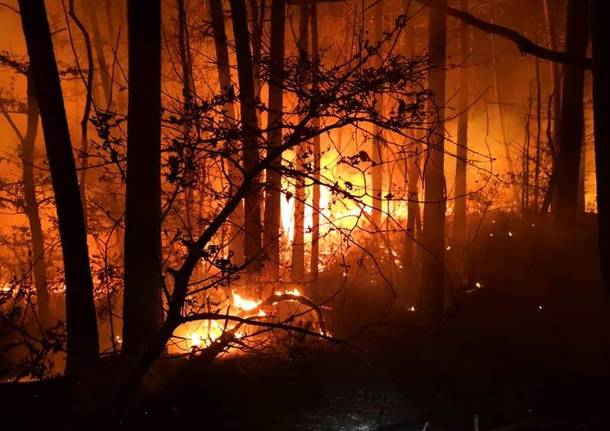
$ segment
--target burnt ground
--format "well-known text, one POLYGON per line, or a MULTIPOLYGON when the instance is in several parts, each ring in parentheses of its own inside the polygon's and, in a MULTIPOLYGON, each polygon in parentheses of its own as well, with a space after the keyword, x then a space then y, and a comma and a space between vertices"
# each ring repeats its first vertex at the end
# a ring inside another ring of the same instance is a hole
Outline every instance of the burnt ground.
MULTIPOLYGON (((197 363, 176 365, 175 377, 157 385, 154 395, 147 396, 121 425, 96 425, 97 420, 89 419, 83 429, 295 430, 422 430, 428 421, 430 430, 474 430, 475 414, 481 430, 610 430, 610 305, 600 292, 596 261, 593 221, 589 221, 576 242, 565 242, 560 235, 545 233, 543 228, 499 219, 479 232, 484 240, 475 255, 471 277, 484 287, 474 290, 439 327, 418 329, 411 314, 397 306, 385 319, 386 324, 373 326, 345 345, 330 346, 316 341, 305 342, 305 347, 289 360, 284 356, 270 355, 221 360, 211 367, 199 367, 197 363)), ((23 429, 82 429, 78 427, 65 427, 64 404, 59 381, 50 383, 0 387, 0 399, 5 422, 13 418, 19 420, 23 429)), ((350 315, 371 314, 379 304, 369 297, 366 302, 350 302, 350 315)))

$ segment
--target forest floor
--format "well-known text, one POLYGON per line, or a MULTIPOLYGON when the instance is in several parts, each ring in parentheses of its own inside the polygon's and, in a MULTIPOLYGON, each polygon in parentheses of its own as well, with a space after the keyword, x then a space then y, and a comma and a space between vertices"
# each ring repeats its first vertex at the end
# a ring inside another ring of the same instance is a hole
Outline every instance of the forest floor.
MULTIPOLYGON (((592 226, 578 246, 561 244, 559 240, 549 246, 549 236, 505 220, 482 233, 490 238, 477 254, 473 276, 482 284, 460 304, 451 318, 434 328, 418 329, 406 309, 395 308, 382 325, 372 326, 345 346, 311 341, 292 360, 274 356, 252 356, 219 360, 211 367, 200 368, 191 363, 145 401, 116 429, 173 430, 423 430, 427 422, 430 430, 610 430, 610 305, 600 292, 592 226)), ((22 422, 22 429, 61 429, 61 400, 48 385, 0 387, 0 398, 5 424, 9 415, 22 422)), ((359 306, 371 310, 371 302, 359 306)))

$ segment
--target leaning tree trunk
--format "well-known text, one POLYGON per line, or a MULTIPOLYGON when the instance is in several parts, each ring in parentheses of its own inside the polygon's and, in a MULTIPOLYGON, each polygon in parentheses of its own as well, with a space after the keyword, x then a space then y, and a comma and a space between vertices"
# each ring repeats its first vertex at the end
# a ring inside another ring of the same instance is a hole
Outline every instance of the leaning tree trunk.
POLYGON ((64 265, 66 292, 67 355, 66 374, 74 376, 81 374, 87 365, 97 360, 99 348, 93 289, 83 211, 80 195, 60 82, 44 0, 19 0, 22 24, 29 56, 31 74, 39 104, 46 149, 53 186, 64 265))
MULTIPOLYGON (((269 152, 282 145, 282 131, 281 127, 283 114, 283 82, 282 75, 285 51, 285 0, 272 0, 271 9, 270 64, 269 90, 268 137, 269 152)), ((265 265, 267 277, 272 280, 279 279, 281 208, 281 175, 279 171, 281 167, 281 156, 271 163, 266 174, 264 240, 264 246, 267 259, 265 265)))
MULTIPOLYGON (((561 118, 561 131, 559 145, 559 152, 556 171, 556 188, 553 197, 552 211, 554 215, 554 221, 562 228, 567 228, 572 232, 578 211, 578 193, 580 162, 584 125, 584 90, 585 68, 575 65, 566 65, 563 87, 561 118)), ((589 39, 588 34, 588 8, 586 3, 581 0, 569 0, 567 17, 566 52, 582 57, 586 56, 587 48, 589 39)))
POLYGON ((444 153, 445 71, 447 30, 446 16, 444 12, 447 0, 432 0, 429 12, 429 61, 430 71, 428 77, 433 103, 437 110, 436 119, 429 132, 428 141, 428 148, 424 171, 424 186, 425 196, 423 230, 423 244, 425 249, 423 253, 422 272, 421 316, 428 323, 439 322, 443 315, 444 275, 444 252, 445 208, 444 153))
POLYGON ((610 39, 610 28, 608 24, 610 20, 606 2, 602 0, 591 0, 591 30, 593 58, 593 86, 594 114, 597 193, 597 203, 599 231, 598 236, 600 266, 603 286, 607 294, 610 294, 610 182, 609 178, 610 170, 610 79, 610 47, 608 43, 610 39))
MULTIPOLYGON (((238 71, 240 110, 242 124, 243 142, 243 167, 246 172, 251 171, 259 162, 259 145, 254 83, 254 78, 247 20, 247 13, 244 0, 231 0, 231 7, 238 71)), ((244 200, 245 259, 252 271, 257 272, 260 268, 260 263, 262 256, 261 197, 259 180, 255 180, 252 185, 244 200)))
MULTIPOLYGON (((209 7, 214 40, 217 66, 221 93, 225 96, 232 95, 233 90, 226 34, 221 0, 209 0, 209 7)), ((242 228, 243 224, 243 202, 240 202, 237 208, 229 218, 229 249, 234 263, 241 264, 244 258, 244 237, 242 228)), ((232 196, 241 183, 241 175, 239 165, 239 150, 231 140, 225 143, 229 148, 232 160, 227 160, 227 166, 229 183, 229 195, 232 196)), ((228 97, 223 106, 225 114, 225 127, 231 127, 236 117, 234 102, 228 97)))
POLYGON ((129 72, 127 166, 125 228, 125 273, 123 325, 123 350, 128 353, 138 352, 152 341, 158 332, 161 315, 161 287, 162 283, 161 262, 161 4, 160 0, 129 0, 128 6, 129 72))
MULTIPOLYGON (((464 268, 467 237, 467 171, 468 149, 468 114, 470 99, 469 73, 465 65, 470 55, 470 27, 461 21, 460 26, 460 53, 462 65, 459 74, 459 89, 458 110, 459 114, 456 158, 455 191, 453 233, 454 247, 459 260, 457 270, 459 279, 464 275, 464 268)), ((462 11, 468 11, 469 0, 461 0, 460 6, 462 11)))
POLYGON ((38 200, 37 201, 34 173, 34 151, 38 125, 39 110, 31 75, 29 74, 27 80, 27 124, 26 133, 22 141, 22 178, 23 178, 25 210, 30 230, 32 245, 32 255, 31 259, 37 298, 37 305, 41 326, 46 329, 50 324, 49 297, 48 293, 46 260, 44 254, 44 235, 42 229, 38 200))

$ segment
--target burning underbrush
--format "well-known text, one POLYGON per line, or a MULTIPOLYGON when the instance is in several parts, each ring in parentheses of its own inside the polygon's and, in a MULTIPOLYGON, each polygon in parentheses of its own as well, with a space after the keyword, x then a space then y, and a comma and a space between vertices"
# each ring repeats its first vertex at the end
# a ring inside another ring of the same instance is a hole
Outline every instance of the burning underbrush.
MULTIPOLYGON (((290 283, 290 267, 284 264, 278 280, 266 281, 264 277, 237 270, 229 274, 214 267, 220 258, 210 254, 194 275, 172 332, 166 343, 163 356, 167 358, 205 358, 207 362, 230 357, 267 353, 287 355, 314 340, 349 341, 364 329, 381 324, 418 325, 422 249, 417 248, 409 255, 410 238, 402 229, 391 229, 391 224, 405 222, 400 216, 383 224, 389 228, 379 232, 365 214, 358 223, 352 226, 335 226, 323 237, 318 277, 290 283)), ((64 303, 55 299, 64 295, 61 289, 50 295, 56 322, 43 332, 34 309, 36 299, 32 284, 25 280, 10 279, 1 288, 3 323, 2 348, 6 353, 2 371, 3 380, 43 379, 59 375, 64 368, 65 346, 65 327, 62 322, 64 303)), ((521 259, 531 242, 558 246, 555 233, 546 231, 544 220, 532 219, 524 222, 508 213, 491 211, 483 214, 472 214, 469 218, 471 247, 464 252, 453 244, 449 236, 446 241, 446 268, 449 286, 469 294, 494 284, 498 267, 497 256, 504 256, 503 263, 514 249, 515 259, 521 259), (463 265, 460 274, 456 269, 459 263, 463 265)), ((122 309, 121 289, 102 289, 116 284, 117 274, 100 278, 100 290, 96 296, 100 326, 100 340, 104 357, 118 356, 123 346, 121 320, 116 310, 122 309)), ((305 257, 308 262, 311 250, 307 247, 305 257)), ((225 256, 224 251, 218 247, 218 256, 225 256)), ((163 305, 167 314, 169 301, 163 305)))
POLYGON ((202 301, 189 297, 183 319, 184 323, 177 328, 167 346, 168 354, 178 356, 196 356, 214 351, 214 355, 239 354, 272 350, 278 345, 278 341, 287 334, 293 334, 292 338, 296 340, 311 336, 329 339, 333 337, 325 325, 324 309, 329 307, 319 306, 301 292, 298 287, 286 287, 273 290, 261 299, 254 299, 246 295, 244 288, 233 288, 229 295, 225 292, 208 295, 202 301))

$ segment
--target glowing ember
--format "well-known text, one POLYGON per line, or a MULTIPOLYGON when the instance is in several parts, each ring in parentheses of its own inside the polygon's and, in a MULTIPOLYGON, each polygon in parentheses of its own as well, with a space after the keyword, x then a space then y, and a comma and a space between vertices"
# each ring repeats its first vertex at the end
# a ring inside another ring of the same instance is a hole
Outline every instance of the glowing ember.
POLYGON ((480 282, 476 282, 475 285, 475 287, 479 289, 482 288, 482 284, 480 282))

